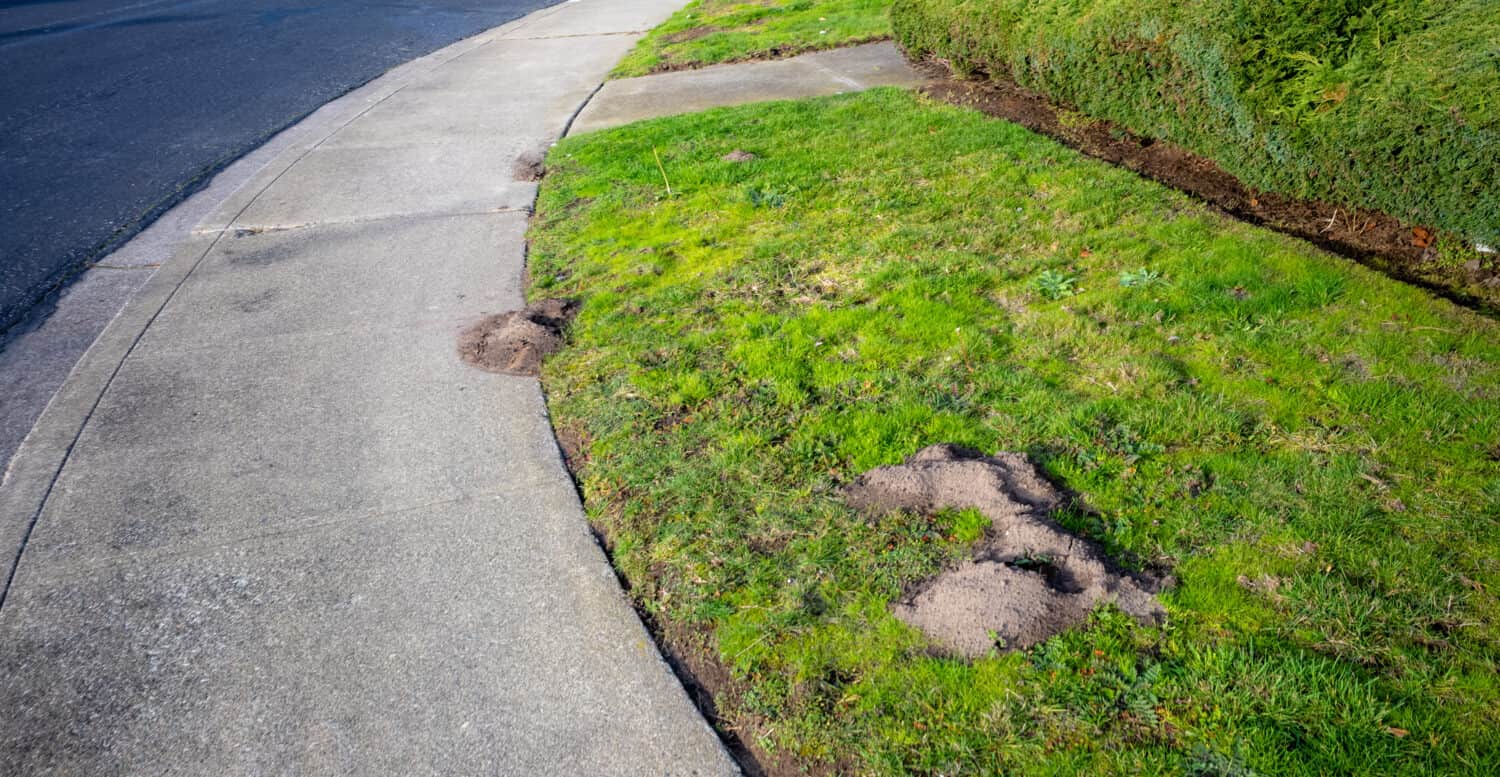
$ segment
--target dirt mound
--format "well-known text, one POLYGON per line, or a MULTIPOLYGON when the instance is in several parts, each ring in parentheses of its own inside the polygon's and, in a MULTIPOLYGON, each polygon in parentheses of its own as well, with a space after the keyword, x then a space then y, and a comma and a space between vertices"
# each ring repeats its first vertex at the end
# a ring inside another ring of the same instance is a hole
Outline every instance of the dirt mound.
POLYGON ((845 501, 859 509, 880 512, 900 510, 927 514, 942 509, 976 509, 991 520, 991 527, 977 547, 974 559, 927 582, 910 597, 892 606, 897 617, 927 634, 939 647, 969 657, 983 656, 993 648, 1014 649, 1026 648, 1083 621, 1097 604, 1110 602, 1142 622, 1157 623, 1165 613, 1155 596, 1161 582, 1149 576, 1119 571, 1096 544, 1069 532, 1047 516, 1066 501, 1023 454, 1001 453, 991 456, 946 443, 923 449, 898 466, 881 467, 864 474, 845 490, 845 501))
POLYGON ((755 160, 757 157, 755 154, 741 150, 734 150, 723 156, 720 160, 733 163, 743 163, 755 160))
POLYGON ((578 302, 566 299, 546 299, 528 306, 521 310, 487 316, 463 331, 458 339, 458 351, 464 361, 483 370, 506 374, 532 376, 538 375, 542 359, 562 348, 564 330, 577 311, 578 302))
POLYGON ((546 151, 533 149, 522 152, 513 163, 512 169, 513 179, 519 182, 533 182, 540 181, 546 173, 545 162, 546 151))

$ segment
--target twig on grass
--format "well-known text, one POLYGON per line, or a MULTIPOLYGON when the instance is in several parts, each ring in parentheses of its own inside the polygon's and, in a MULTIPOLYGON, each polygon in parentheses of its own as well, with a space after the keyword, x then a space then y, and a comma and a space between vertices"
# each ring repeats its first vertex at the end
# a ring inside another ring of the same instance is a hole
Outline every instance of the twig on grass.
POLYGON ((657 149, 653 145, 653 155, 664 182, 666 189, 666 193, 669 198, 673 196, 672 189, 657 149))

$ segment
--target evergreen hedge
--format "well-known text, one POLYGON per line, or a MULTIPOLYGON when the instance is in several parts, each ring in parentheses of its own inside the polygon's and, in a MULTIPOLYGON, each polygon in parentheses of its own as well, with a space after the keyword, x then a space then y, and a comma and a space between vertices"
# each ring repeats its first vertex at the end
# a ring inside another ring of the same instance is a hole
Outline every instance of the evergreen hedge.
POLYGON ((999 74, 1092 116, 1109 119, 1137 133, 1174 142, 1212 159, 1253 188, 1380 210, 1411 223, 1431 226, 1491 245, 1500 244, 1500 0, 894 0, 891 20, 897 38, 914 58, 929 55, 949 61, 957 72, 999 74))

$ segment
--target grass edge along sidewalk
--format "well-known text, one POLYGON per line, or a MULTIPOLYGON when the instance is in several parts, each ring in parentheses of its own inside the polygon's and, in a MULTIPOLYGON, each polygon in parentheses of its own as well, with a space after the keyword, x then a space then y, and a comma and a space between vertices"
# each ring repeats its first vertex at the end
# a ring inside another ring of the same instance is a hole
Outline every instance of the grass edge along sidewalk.
POLYGON ((890 0, 772 0, 768 2, 745 2, 741 0, 694 0, 647 34, 617 66, 611 76, 618 78, 745 60, 773 58, 888 39, 891 35, 888 12, 890 0))
POLYGON ((820 769, 881 773, 1477 774, 1500 769, 1495 588, 1500 585, 1500 337, 1495 323, 1295 240, 1225 218, 1179 194, 1009 124, 894 91, 712 111, 568 139, 552 150, 532 234, 531 295, 582 298, 570 345, 543 372, 555 424, 587 453, 581 481, 589 512, 641 605, 659 622, 705 634, 737 690, 715 700, 723 717, 763 754, 820 769), (862 472, 938 442, 1027 452, 1086 505, 1062 519, 1127 563, 1170 570, 1178 579, 1164 628, 1142 628, 1106 606, 1089 623, 1030 650, 967 661, 939 656, 888 612, 890 601, 964 554, 982 526, 967 512, 868 519, 842 506, 837 489, 862 472))

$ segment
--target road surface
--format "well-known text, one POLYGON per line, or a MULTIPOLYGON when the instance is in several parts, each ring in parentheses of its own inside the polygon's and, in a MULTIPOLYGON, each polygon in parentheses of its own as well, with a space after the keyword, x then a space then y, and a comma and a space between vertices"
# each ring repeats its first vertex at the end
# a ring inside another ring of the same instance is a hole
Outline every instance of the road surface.
POLYGON ((0 0, 0 332, 12 326, 50 289, 123 242, 229 162, 324 103, 406 61, 556 2, 552 0, 429 0, 422 2, 247 0, 0 0))

